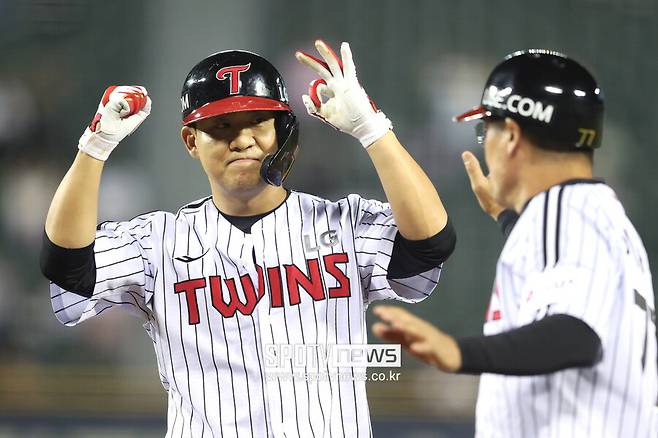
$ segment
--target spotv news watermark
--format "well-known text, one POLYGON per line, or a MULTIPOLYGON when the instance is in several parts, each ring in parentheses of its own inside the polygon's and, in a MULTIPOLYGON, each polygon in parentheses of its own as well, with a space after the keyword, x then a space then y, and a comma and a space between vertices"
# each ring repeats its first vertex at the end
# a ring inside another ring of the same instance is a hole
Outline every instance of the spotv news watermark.
POLYGON ((366 381, 398 381, 401 373, 391 370, 387 373, 379 372, 367 372, 367 368, 371 367, 386 368, 397 368, 401 366, 401 346, 394 344, 363 344, 359 345, 351 344, 346 345, 336 344, 266 344, 264 350, 264 355, 266 379, 270 381, 276 380, 281 381, 294 380, 317 381, 339 380, 366 381))
POLYGON ((264 350, 265 368, 274 371, 281 371, 295 369, 320 369, 335 370, 341 368, 353 368, 364 369, 370 367, 401 367, 401 349, 399 344, 349 344, 345 345, 339 344, 266 344, 264 350))

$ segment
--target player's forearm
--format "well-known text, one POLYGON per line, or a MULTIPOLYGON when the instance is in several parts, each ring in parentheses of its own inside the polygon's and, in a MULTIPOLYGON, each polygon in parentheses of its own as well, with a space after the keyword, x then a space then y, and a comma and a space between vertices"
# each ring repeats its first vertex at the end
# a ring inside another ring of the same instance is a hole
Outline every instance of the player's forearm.
POLYGON ((412 240, 425 239, 435 235, 444 228, 447 222, 447 214, 444 207, 434 186, 425 173, 399 142, 393 132, 391 131, 369 146, 367 150, 374 164, 391 207, 400 233, 406 238, 412 240))
POLYGON ((508 375, 540 375, 575 367, 592 367, 602 359, 602 346, 600 338, 584 321, 570 315, 562 314, 555 314, 518 328, 492 336, 481 336, 457 339, 461 354, 461 364, 459 372, 468 374, 493 373, 508 375))
POLYGON ((94 241, 97 221, 98 200, 101 176, 104 162, 91 157, 79 151, 72 165, 61 182, 52 200, 46 220, 45 229, 50 240, 57 245, 66 248, 81 248, 89 245, 94 241))

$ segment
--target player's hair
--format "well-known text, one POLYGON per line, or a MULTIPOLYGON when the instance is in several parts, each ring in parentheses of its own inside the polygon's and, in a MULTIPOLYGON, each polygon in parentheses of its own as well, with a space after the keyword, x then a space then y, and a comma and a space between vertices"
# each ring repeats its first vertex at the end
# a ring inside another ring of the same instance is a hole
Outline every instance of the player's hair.
POLYGON ((520 126, 523 136, 533 145, 545 151, 559 153, 578 154, 582 154, 589 158, 590 163, 593 163, 594 149, 589 148, 575 149, 571 147, 563 141, 548 136, 544 133, 538 133, 533 124, 529 124, 524 120, 520 120, 520 118, 513 118, 520 126))
MULTIPOLYGON (((518 124, 521 129, 522 135, 526 138, 529 143, 542 150, 548 152, 575 154, 582 154, 589 158, 590 163, 593 163, 594 150, 589 148, 577 149, 570 148, 558 139, 551 138, 544 133, 540 133, 533 129, 534 125, 530 124, 519 118, 511 118, 518 124)), ((498 128, 503 128, 505 124, 505 117, 497 116, 489 116, 484 119, 488 124, 496 126, 498 128)))

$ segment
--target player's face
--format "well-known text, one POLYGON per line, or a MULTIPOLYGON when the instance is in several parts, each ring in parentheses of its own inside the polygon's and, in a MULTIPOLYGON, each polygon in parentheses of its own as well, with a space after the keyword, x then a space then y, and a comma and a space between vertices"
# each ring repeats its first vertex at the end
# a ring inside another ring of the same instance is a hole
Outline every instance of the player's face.
POLYGON ((274 124, 274 111, 245 111, 214 117, 197 122, 195 131, 194 147, 190 148, 189 140, 187 141, 189 153, 199 159, 209 179, 227 194, 247 194, 266 185, 260 176, 261 163, 264 157, 275 152, 278 146, 274 124))
POLYGON ((485 161, 489 171, 488 178, 491 183, 492 195, 497 202, 505 207, 509 207, 508 196, 510 189, 513 184, 513 179, 514 169, 509 164, 507 149, 507 145, 509 138, 509 133, 503 121, 485 121, 484 138, 484 143, 485 161))

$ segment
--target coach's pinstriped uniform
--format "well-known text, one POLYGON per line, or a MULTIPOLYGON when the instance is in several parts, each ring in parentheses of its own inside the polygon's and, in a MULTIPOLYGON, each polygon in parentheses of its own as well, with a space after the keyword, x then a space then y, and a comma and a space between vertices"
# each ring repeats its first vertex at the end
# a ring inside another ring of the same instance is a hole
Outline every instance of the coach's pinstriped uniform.
POLYGON ((572 181, 549 189, 531 199, 510 234, 497 264, 496 279, 484 328, 485 335, 492 335, 525 325, 546 315, 558 313, 572 315, 585 321, 601 338, 604 359, 592 368, 574 368, 546 375, 525 377, 485 374, 481 378, 477 409, 477 437, 500 437, 513 438, 658 437, 658 383, 654 295, 647 256, 641 240, 611 188, 597 181, 572 181))
MULTIPOLYGON (((357 379, 302 380, 267 379, 264 364, 264 346, 271 344, 310 344, 319 345, 367 343, 364 309, 370 301, 393 298, 411 302, 423 300, 437 285, 440 267, 405 280, 389 280, 385 277, 397 229, 389 205, 363 199, 354 194, 335 203, 293 191, 284 203, 252 226, 250 235, 231 225, 208 197, 182 208, 176 216, 163 212, 147 213, 128 222, 101 224, 95 242, 97 281, 93 295, 89 300, 51 284, 52 303, 59 321, 71 326, 113 307, 122 307, 141 318, 154 343, 160 375, 169 398, 167 436, 222 437, 369 437, 371 430, 364 381, 357 379)), ((326 372, 318 365, 307 372, 326 372)))

